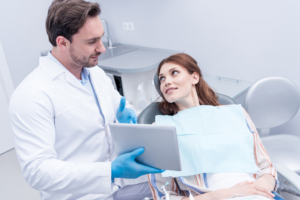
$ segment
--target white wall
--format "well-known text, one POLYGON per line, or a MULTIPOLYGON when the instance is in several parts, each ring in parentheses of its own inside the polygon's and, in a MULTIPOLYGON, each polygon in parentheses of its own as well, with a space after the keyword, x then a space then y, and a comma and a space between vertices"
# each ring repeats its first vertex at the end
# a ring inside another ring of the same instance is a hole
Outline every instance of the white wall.
POLYGON ((14 146, 12 132, 9 120, 9 112, 8 108, 9 100, 14 89, 10 73, 4 53, 1 41, 0 42, 0 125, 1 129, 0 134, 0 154, 1 154, 13 148, 14 146))
MULTIPOLYGON (((300 11, 300 1, 296 0, 285 1, 281 0, 249 0, 243 1, 235 0, 114 0, 98 0, 103 11, 100 17, 108 20, 114 42, 166 49, 181 50, 191 55, 197 60, 204 75, 215 75, 252 81, 271 76, 281 76, 292 80, 300 89, 300 11), (123 31, 121 22, 134 22, 135 31, 123 31)), ((293 120, 282 126, 272 129, 271 133, 287 132, 300 135, 300 123, 296 124, 300 119, 300 111, 293 120)))
POLYGON ((16 86, 35 68, 38 66, 38 57, 40 56, 40 52, 48 49, 51 47, 46 34, 45 23, 48 8, 52 0, 19 0, 15 1, 7 0, 0 0, 0 36, 7 61, 14 84, 16 86))
MULTIPOLYGON (((99 2, 102 8, 101 16, 109 21, 112 35, 115 42, 165 49, 181 50, 195 57, 205 75, 216 75, 252 81, 269 76, 281 76, 286 77, 295 82, 300 88, 299 69, 300 59, 300 15, 299 11, 300 1, 296 0, 285 1, 281 0, 248 0, 244 1, 236 0, 125 0, 92 0, 99 2), (122 31, 122 22, 134 22, 136 31, 122 31)), ((15 1, 0 0, 0 37, 15 87, 38 65, 38 59, 40 52, 52 48, 46 35, 45 22, 48 7, 53 0, 19 0, 15 1)), ((300 125, 296 125, 300 118, 300 112, 294 119, 285 125, 271 130, 272 133, 287 132, 300 135, 300 125)))

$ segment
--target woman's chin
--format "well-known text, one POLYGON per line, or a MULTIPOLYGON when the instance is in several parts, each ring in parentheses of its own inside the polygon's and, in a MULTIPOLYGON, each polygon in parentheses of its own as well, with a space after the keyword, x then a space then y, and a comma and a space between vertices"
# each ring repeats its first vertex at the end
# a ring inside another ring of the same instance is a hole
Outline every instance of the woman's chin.
POLYGON ((166 101, 169 103, 173 103, 177 101, 177 99, 173 98, 166 98, 166 101))

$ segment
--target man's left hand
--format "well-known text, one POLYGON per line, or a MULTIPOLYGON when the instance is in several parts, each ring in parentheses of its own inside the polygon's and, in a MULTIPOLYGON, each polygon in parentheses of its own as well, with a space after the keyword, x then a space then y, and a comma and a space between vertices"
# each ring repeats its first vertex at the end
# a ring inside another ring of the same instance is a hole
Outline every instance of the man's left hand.
POLYGON ((124 107, 126 106, 126 101, 125 97, 122 97, 120 101, 120 104, 118 108, 116 113, 116 117, 120 124, 121 123, 127 123, 136 124, 137 122, 137 118, 135 113, 132 109, 124 107))

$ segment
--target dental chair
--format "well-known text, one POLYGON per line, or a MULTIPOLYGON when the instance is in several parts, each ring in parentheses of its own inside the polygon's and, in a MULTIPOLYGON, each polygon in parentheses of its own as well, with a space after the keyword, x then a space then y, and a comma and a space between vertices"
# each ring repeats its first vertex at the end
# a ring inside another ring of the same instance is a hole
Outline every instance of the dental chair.
MULTIPOLYGON (((287 134, 289 133, 268 136, 271 128, 279 126, 291 120, 298 112, 300 105, 300 92, 296 85, 287 79, 279 77, 270 77, 258 81, 251 86, 245 98, 245 107, 258 130, 263 144, 273 163, 277 163, 276 168, 281 175, 287 179, 292 178, 288 181, 299 191, 300 178, 296 174, 300 175, 300 137, 287 134)), ((279 188, 283 191, 292 193, 288 187, 284 184, 279 188)), ((298 192, 297 196, 300 196, 298 192)))
MULTIPOLYGON (((292 190, 289 186, 285 185, 285 186, 279 188, 278 192, 284 191, 294 195, 298 195, 300 192, 300 177, 296 173, 285 166, 284 166, 282 162, 273 162, 279 164, 275 164, 276 169, 280 176, 282 177, 290 183, 296 190, 296 191, 292 190)), ((138 120, 137 120, 139 124, 151 124, 156 121, 155 120, 155 116, 158 115, 162 115, 162 114, 159 109, 159 102, 154 102, 151 104, 142 111, 138 117, 138 120)), ((217 94, 219 103, 223 105, 236 104, 234 100, 231 98, 225 95, 219 94, 217 94)), ((158 78, 156 74, 154 77, 154 81, 156 88, 157 92, 161 95, 162 94, 159 87, 158 78)), ((246 97, 247 108, 251 110, 250 101, 251 97, 247 95, 248 97, 247 99, 246 97)), ((269 95, 268 90, 263 89, 262 92, 261 96, 265 95, 269 95)), ((272 87, 276 88, 274 89, 280 89, 280 87, 276 87, 276 85, 272 87)), ((300 102, 300 98, 295 95, 298 99, 296 101, 300 102)), ((250 92, 250 95, 252 90, 250 89, 248 93, 250 92)), ((263 140, 263 143, 266 143, 266 140, 263 140)), ((298 146, 300 146, 300 142, 298 142, 298 146)), ((266 119, 269 116, 265 116, 266 119)), ((284 113, 278 113, 281 114, 286 114, 284 113)), ((283 180, 282 185, 284 182, 283 180)), ((251 114, 250 115, 252 118, 251 114)))

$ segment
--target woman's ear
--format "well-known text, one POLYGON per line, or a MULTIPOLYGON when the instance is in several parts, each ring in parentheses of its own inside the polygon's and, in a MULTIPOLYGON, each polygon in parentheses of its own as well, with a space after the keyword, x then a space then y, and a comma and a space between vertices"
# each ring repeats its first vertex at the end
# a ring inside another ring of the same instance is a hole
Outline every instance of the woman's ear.
POLYGON ((195 85, 199 82, 199 74, 195 72, 192 74, 192 84, 196 84, 195 85))

